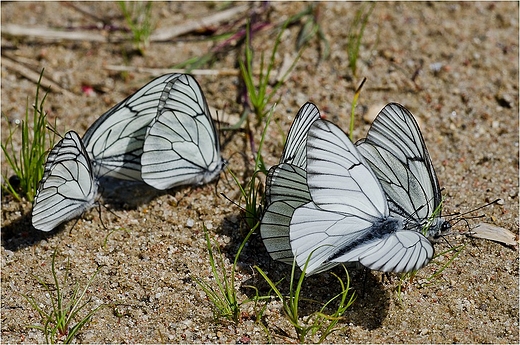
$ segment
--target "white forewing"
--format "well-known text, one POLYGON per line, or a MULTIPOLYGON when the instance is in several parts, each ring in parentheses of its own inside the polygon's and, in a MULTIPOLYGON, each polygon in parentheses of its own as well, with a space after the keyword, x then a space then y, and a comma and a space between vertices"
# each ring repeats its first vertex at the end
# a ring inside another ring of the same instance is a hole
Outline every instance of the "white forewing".
POLYGON ((100 117, 87 131, 83 137, 86 149, 91 158, 95 176, 109 176, 122 179, 141 181, 141 156, 147 127, 157 114, 160 98, 166 85, 179 77, 181 74, 167 74, 153 80, 133 94, 112 108, 100 117))
POLYGON ((71 219, 81 214, 93 205, 97 194, 98 185, 93 175, 90 160, 81 140, 76 132, 70 130, 55 146, 49 154, 44 173, 34 200, 32 215, 32 223, 35 228, 42 231, 50 231, 63 222, 71 219))
POLYGON ((321 120, 314 122, 309 132, 307 143, 307 182, 313 201, 318 207, 326 210, 361 216, 368 215, 380 218, 388 216, 387 202, 378 180, 364 159, 341 129, 328 121, 321 120))
MULTIPOLYGON (((435 210, 441 205, 441 195, 438 180, 420 130, 412 114, 404 107, 395 103, 390 103, 383 108, 373 123, 366 138, 359 141, 356 145, 376 174, 387 196, 391 214, 403 218, 406 228, 421 231, 423 227, 430 219, 435 210)), ((434 235, 441 231, 441 228, 448 225, 438 214, 434 219, 428 234, 434 235)))
POLYGON ((314 121, 320 118, 319 110, 313 103, 307 102, 299 110, 290 128, 281 158, 279 163, 288 163, 303 169, 306 167, 306 144, 308 131, 314 121))
POLYGON ((157 113, 147 130, 141 159, 143 180, 149 185, 162 190, 182 185, 207 183, 218 176, 224 165, 224 161, 221 156, 218 136, 204 96, 199 85, 193 77, 183 74, 174 80, 167 83, 161 95, 157 113))

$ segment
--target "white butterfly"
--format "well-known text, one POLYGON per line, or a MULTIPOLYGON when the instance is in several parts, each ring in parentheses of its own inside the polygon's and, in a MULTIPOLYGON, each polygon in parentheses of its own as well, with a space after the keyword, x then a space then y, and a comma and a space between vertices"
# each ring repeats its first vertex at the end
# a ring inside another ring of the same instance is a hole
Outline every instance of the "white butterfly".
POLYGON ((319 110, 314 104, 307 102, 299 110, 289 131, 279 165, 272 166, 266 179, 265 210, 261 223, 261 234, 265 247, 273 259, 292 264, 293 260, 293 255, 290 243, 289 232, 290 221, 295 209, 311 201, 311 199, 306 182, 306 144, 308 131, 313 122, 320 118, 319 110))
POLYGON ((98 186, 93 174, 90 160, 81 139, 76 132, 70 131, 58 142, 50 152, 46 163, 43 177, 39 185, 33 204, 32 223, 35 228, 42 231, 51 231, 60 224, 81 214, 93 205, 97 194, 98 186))
POLYGON ((225 165, 225 160, 221 158, 219 139, 205 98, 199 85, 192 76, 184 74, 167 82, 161 95, 156 116, 147 128, 141 159, 143 180, 148 184, 158 189, 162 190, 182 185, 207 183, 216 178, 225 165))
POLYGON ((424 232, 427 237, 436 236, 452 227, 448 222, 441 218, 440 209, 442 198, 438 180, 430 157, 418 125, 413 116, 405 107, 396 103, 389 103, 380 112, 374 121, 366 137, 356 143, 357 148, 369 164, 380 182, 387 197, 391 215, 402 218, 406 229, 424 232))
POLYGON ((376 176, 363 157, 341 129, 326 120, 315 120, 308 133, 307 144, 307 183, 312 201, 296 209, 290 221, 290 244, 297 263, 302 269, 308 259, 307 274, 319 273, 341 263, 358 262, 370 269, 388 272, 407 272, 419 269, 428 263, 433 256, 434 250, 430 241, 419 232, 404 230, 402 219, 391 216, 385 194, 376 176))
POLYGON ((181 74, 166 74, 153 80, 105 113, 88 129, 83 137, 83 141, 91 159, 94 173, 96 177, 107 176, 128 180, 142 181, 141 172, 141 156, 146 132, 149 125, 156 116, 161 97, 165 87, 178 78, 181 74))

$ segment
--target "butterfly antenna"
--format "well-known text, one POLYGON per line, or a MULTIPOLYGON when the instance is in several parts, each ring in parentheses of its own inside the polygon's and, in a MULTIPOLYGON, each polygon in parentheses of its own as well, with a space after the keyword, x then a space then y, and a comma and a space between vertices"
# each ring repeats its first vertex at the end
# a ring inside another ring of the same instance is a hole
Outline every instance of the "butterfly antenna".
POLYGON ((105 230, 108 230, 103 221, 101 210, 102 206, 105 209, 117 218, 121 218, 119 216, 110 209, 104 204, 100 202, 101 199, 103 194, 104 188, 104 186, 100 185, 99 186, 99 190, 100 190, 96 201, 99 218, 102 225, 105 230))
POLYGON ((454 222, 453 226, 461 221, 467 222, 466 223, 469 229, 471 228, 468 221, 470 219, 476 219, 485 217, 485 215, 484 214, 472 216, 466 216, 469 214, 477 211, 484 208, 498 203, 498 202, 502 199, 498 198, 493 201, 487 203, 483 205, 469 211, 462 213, 458 212, 454 214, 450 215, 446 215, 448 216, 452 216, 457 215, 450 220, 454 222))
POLYGON ((46 128, 51 131, 56 135, 60 137, 62 139, 64 139, 64 136, 59 133, 56 128, 52 126, 49 123, 48 125, 47 123, 46 128))

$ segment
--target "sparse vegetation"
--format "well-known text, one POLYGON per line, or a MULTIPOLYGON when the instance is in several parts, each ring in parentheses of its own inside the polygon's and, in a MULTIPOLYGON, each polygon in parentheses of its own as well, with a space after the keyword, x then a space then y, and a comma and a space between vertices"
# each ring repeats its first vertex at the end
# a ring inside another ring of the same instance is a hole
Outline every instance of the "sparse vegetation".
POLYGON ((135 48, 141 55, 145 55, 145 51, 149 45, 149 39, 154 29, 154 24, 152 20, 152 2, 148 1, 147 2, 135 1, 119 1, 118 3, 126 22, 132 34, 132 40, 135 48))
POLYGON ((361 3, 355 14, 354 20, 353 20, 348 32, 347 47, 347 51, 349 63, 349 66, 354 77, 356 77, 357 73, 357 62, 359 57, 361 45, 365 28, 367 24, 371 14, 375 6, 374 2, 369 3, 361 3))
POLYGON ((35 277, 45 290, 50 300, 50 306, 42 307, 43 303, 36 301, 35 297, 24 295, 24 297, 29 303, 40 315, 42 325, 31 325, 27 327, 41 330, 44 334, 47 343, 55 343, 59 341, 67 344, 71 342, 99 309, 105 306, 104 304, 95 307, 86 313, 86 315, 80 315, 87 307, 90 303, 90 299, 85 302, 83 300, 91 284, 99 271, 99 267, 89 280, 82 290, 77 282, 72 289, 67 280, 70 272, 70 264, 69 260, 65 269, 63 284, 58 278, 55 261, 57 253, 57 248, 53 254, 51 264, 51 269, 53 280, 53 284, 46 283, 43 278, 35 277))
POLYGON ((297 281, 295 280, 296 262, 293 262, 289 284, 289 291, 288 295, 284 295, 277 286, 267 275, 262 269, 257 266, 255 268, 267 282, 283 306, 283 310, 289 321, 294 328, 299 342, 303 343, 314 340, 307 337, 318 335, 318 343, 322 343, 335 329, 336 324, 341 320, 344 313, 351 306, 355 299, 354 292, 349 295, 350 283, 348 272, 344 266, 347 279, 346 284, 340 277, 333 273, 330 273, 337 278, 341 288, 341 292, 323 304, 319 310, 306 317, 301 317, 299 313, 299 304, 301 296, 302 288, 305 277, 305 272, 310 258, 309 256, 297 281), (331 307, 336 300, 337 306, 335 310, 331 315, 325 314, 325 309, 331 307))
POLYGON ((275 39, 271 53, 267 64, 265 63, 263 51, 261 54, 259 71, 260 71, 258 78, 255 77, 253 64, 254 56, 254 50, 252 46, 250 28, 248 24, 246 33, 245 56, 244 60, 239 60, 241 75, 245 85, 247 93, 248 105, 251 107, 259 123, 265 117, 268 111, 265 110, 267 106, 275 95, 278 89, 281 87, 299 59, 303 51, 302 47, 296 57, 292 62, 290 66, 276 82, 274 86, 270 86, 270 82, 271 74, 276 64, 275 60, 281 40, 283 34, 289 23, 289 19, 283 25, 275 39))
POLYGON ((36 86, 35 101, 32 105, 32 126, 30 123, 30 110, 29 99, 27 98, 25 113, 25 118, 21 121, 20 125, 12 125, 5 114, 2 115, 7 119, 9 130, 9 135, 6 140, 1 146, 7 163, 14 173, 14 176, 7 178, 7 172, 2 172, 5 183, 2 185, 2 189, 20 201, 24 198, 31 202, 33 201, 40 181, 43 176, 44 170, 44 165, 48 149, 54 145, 55 141, 55 132, 47 130, 47 115, 44 109, 44 104, 47 96, 47 92, 40 100, 40 93, 41 81, 44 71, 42 70, 40 77, 36 86), (19 148, 14 136, 21 132, 21 145, 19 148))

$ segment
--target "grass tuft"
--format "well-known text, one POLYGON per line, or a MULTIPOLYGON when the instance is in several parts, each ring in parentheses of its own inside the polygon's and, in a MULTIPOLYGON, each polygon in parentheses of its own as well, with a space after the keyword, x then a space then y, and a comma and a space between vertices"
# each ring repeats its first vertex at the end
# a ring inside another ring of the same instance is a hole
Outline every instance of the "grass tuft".
POLYGON ((296 261, 293 262, 291 273, 289 291, 289 295, 284 295, 277 286, 278 284, 273 282, 262 269, 257 266, 255 268, 265 280, 282 304, 284 312, 292 326, 293 326, 297 335, 297 340, 302 343, 308 342, 307 336, 315 337, 317 335, 319 336, 318 343, 322 343, 330 334, 336 330, 336 325, 342 318, 346 310, 351 306, 355 299, 355 295, 353 292, 349 297, 350 281, 347 269, 343 265, 347 278, 346 284, 340 277, 333 273, 330 273, 337 278, 342 291, 322 305, 321 308, 305 318, 300 317, 299 312, 299 305, 303 283, 305 278, 305 272, 311 256, 309 256, 297 281, 295 281, 296 261), (329 315, 325 313, 325 309, 331 306, 336 300, 337 305, 336 309, 333 313, 329 315))
POLYGON ((102 304, 90 310, 85 316, 81 317, 78 315, 89 305, 90 300, 83 302, 83 299, 89 287, 99 271, 99 267, 82 290, 77 282, 70 292, 66 287, 70 269, 70 263, 68 260, 65 272, 63 284, 60 285, 55 268, 56 249, 53 254, 52 258, 51 269, 54 284, 49 284, 39 277, 36 278, 46 291, 51 303, 50 310, 44 310, 34 297, 25 295, 22 296, 28 301, 32 308, 38 312, 42 320, 42 325, 30 325, 28 327, 40 330, 44 333, 47 343, 54 343, 60 341, 66 344, 70 343, 98 310, 106 305, 102 304), (75 324, 73 321, 79 318, 75 324))
MULTIPOLYGON (((268 297, 259 296, 257 287, 247 286, 256 292, 254 299, 246 299, 242 301, 238 301, 235 283, 235 274, 239 258, 243 249, 250 237, 260 225, 260 215, 261 211, 259 207, 262 187, 259 178, 260 173, 267 173, 260 153, 262 148, 267 128, 269 124, 271 116, 269 116, 261 138, 258 152, 255 158, 255 169, 250 180, 243 187, 234 173, 230 169, 229 171, 240 191, 246 203, 245 209, 245 220, 249 230, 236 253, 232 268, 229 274, 224 262, 224 259, 217 243, 212 244, 207 230, 204 225, 204 229, 209 260, 211 269, 215 282, 216 288, 208 282, 199 278, 195 278, 196 282, 204 291, 214 306, 215 318, 225 318, 237 324, 240 322, 240 316, 241 306, 245 303, 253 301, 256 309, 257 302, 268 297), (216 256, 214 252, 213 247, 217 248, 216 256)), ((262 316, 265 306, 259 313, 258 319, 262 316)))
POLYGON ((258 122, 260 123, 269 112, 266 108, 280 87, 285 83, 286 79, 295 66, 300 57, 303 52, 304 48, 300 49, 296 57, 292 62, 290 66, 271 88, 270 81, 271 74, 275 66, 275 60, 282 37, 291 20, 286 20, 282 26, 276 38, 267 65, 264 58, 264 53, 261 54, 258 80, 254 75, 253 63, 254 53, 251 42, 251 30, 248 22, 246 31, 245 56, 244 60, 239 60, 239 64, 242 78, 246 87, 248 102, 256 116, 258 122))
POLYGON ((357 68, 357 61, 359 57, 360 49, 363 36, 365 28, 368 22, 368 20, 375 6, 375 2, 372 2, 368 4, 365 3, 361 4, 356 12, 354 19, 350 27, 348 32, 347 47, 347 51, 349 63, 349 66, 354 77, 356 76, 357 68))
POLYGON ((44 105, 47 93, 40 100, 40 92, 41 82, 44 71, 42 69, 36 88, 35 101, 32 107, 33 118, 32 125, 29 122, 29 99, 27 99, 25 115, 25 119, 21 121, 21 148, 14 142, 14 136, 18 131, 18 126, 12 126, 8 119, 9 133, 6 143, 1 145, 6 161, 14 173, 13 177, 7 178, 6 173, 2 174, 5 182, 1 188, 20 202, 25 197, 29 202, 33 201, 40 181, 43 176, 45 159, 47 154, 47 148, 53 147, 55 142, 55 132, 47 130, 47 115, 44 109, 44 105))
POLYGON ((140 55, 144 56, 145 52, 149 45, 149 39, 154 29, 154 25, 151 14, 152 6, 152 2, 148 1, 147 2, 135 1, 119 1, 118 4, 129 28, 132 33, 132 40, 135 48, 139 53, 140 55))
POLYGON ((299 50, 308 44, 317 37, 319 43, 324 42, 324 48, 322 48, 320 43, 320 59, 327 59, 330 54, 330 45, 319 23, 319 13, 321 4, 311 3, 306 9, 292 17, 291 23, 303 18, 303 23, 298 34, 296 44, 296 48, 299 50))

